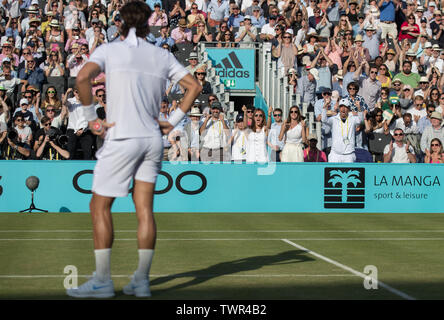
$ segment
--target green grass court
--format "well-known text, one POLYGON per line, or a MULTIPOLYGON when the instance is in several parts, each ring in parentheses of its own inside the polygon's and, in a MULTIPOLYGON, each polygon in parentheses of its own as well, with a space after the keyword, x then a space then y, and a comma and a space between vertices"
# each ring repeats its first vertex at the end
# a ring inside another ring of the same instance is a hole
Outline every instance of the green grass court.
MULTIPOLYGON (((444 241, 444 214, 370 214, 338 213, 334 214, 230 213, 158 213, 156 217, 158 232, 156 252, 151 271, 152 299, 200 299, 281 299, 444 299, 444 256, 442 252, 444 241), (364 268, 368 265, 376 266, 378 273, 378 289, 367 290, 364 286, 364 268)), ((90 215, 85 213, 72 213, 28 214, 8 213, 0 215, 0 299, 68 299, 63 286, 65 265, 74 265, 78 269, 80 285, 95 270, 90 215)), ((115 238, 112 256, 112 272, 118 299, 129 299, 121 291, 137 265, 136 222, 134 213, 114 213, 115 238)))

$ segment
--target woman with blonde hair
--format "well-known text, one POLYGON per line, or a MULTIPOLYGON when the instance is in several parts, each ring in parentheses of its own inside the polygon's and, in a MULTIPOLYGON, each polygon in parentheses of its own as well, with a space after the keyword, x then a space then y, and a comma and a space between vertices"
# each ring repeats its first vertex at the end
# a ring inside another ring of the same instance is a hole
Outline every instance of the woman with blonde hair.
POLYGON ((282 124, 281 129, 279 136, 280 141, 284 140, 285 136, 285 144, 283 149, 281 153, 281 162, 304 162, 303 143, 307 143, 306 126, 300 111, 297 106, 290 107, 289 115, 285 123, 282 124))

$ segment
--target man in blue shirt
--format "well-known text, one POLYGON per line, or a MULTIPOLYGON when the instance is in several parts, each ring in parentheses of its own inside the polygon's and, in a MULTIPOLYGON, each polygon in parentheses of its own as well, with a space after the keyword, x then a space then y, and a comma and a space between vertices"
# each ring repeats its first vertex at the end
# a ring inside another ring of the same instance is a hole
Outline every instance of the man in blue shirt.
POLYGON ((233 14, 231 14, 228 20, 228 27, 230 28, 234 27, 239 28, 242 21, 244 21, 244 16, 240 14, 240 10, 239 6, 235 4, 232 8, 233 12, 233 14))
POLYGON ((381 36, 382 39, 385 39, 387 34, 391 34, 393 39, 396 39, 397 35, 397 26, 395 22, 395 5, 392 0, 380 0, 378 5, 380 12, 380 25, 382 33, 381 36))

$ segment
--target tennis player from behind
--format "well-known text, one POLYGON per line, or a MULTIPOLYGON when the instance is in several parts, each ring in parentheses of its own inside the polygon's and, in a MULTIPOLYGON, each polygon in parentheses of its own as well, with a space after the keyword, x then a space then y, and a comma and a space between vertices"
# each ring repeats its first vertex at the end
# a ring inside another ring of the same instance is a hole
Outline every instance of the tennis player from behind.
POLYGON ((128 285, 122 289, 125 294, 148 298, 151 294, 149 284, 149 274, 156 241, 156 226, 153 214, 153 198, 156 180, 161 167, 163 152, 162 134, 167 134, 175 127, 190 109, 202 88, 186 69, 168 51, 150 44, 145 40, 149 32, 147 21, 151 14, 149 6, 140 1, 133 1, 126 4, 119 12, 123 21, 121 28, 122 41, 102 45, 95 49, 89 60, 79 73, 76 82, 85 114, 92 132, 105 138, 104 146, 97 152, 97 161, 94 172, 90 209, 92 218, 96 268, 91 279, 77 288, 66 290, 69 296, 83 298, 89 297, 108 298, 115 295, 114 287, 110 270, 111 250, 113 242, 113 223, 111 215, 111 207, 116 197, 124 197, 128 195, 131 181, 134 180, 133 197, 138 223, 137 233, 139 264, 128 285), (181 107, 165 122, 158 121, 162 95, 165 91, 167 80, 179 83, 186 91, 181 107), (106 121, 98 120, 94 109, 91 91, 91 81, 101 72, 106 72, 107 111, 106 121))

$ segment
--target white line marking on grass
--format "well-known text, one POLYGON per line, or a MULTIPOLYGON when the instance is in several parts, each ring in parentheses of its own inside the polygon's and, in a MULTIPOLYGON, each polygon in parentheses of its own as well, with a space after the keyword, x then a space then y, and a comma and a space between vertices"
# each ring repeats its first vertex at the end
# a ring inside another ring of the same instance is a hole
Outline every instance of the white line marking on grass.
MULTIPOLYGON (((251 274, 237 275, 215 274, 198 274, 194 275, 191 273, 186 273, 186 275, 162 274, 150 274, 150 278, 170 277, 171 278, 198 278, 221 277, 231 277, 244 278, 242 277, 260 278, 277 277, 275 278, 284 277, 356 277, 355 275, 349 274, 251 274)), ((50 278, 65 278, 67 275, 0 275, 0 279, 27 279, 50 278)), ((129 278, 133 275, 112 275, 111 278, 129 278)), ((85 278, 90 278, 92 275, 78 275, 78 277, 85 278)))
MULTIPOLYGON (((353 269, 349 267, 331 259, 315 252, 297 244, 287 239, 283 239, 281 240, 292 246, 304 251, 318 258, 336 266, 351 273, 364 279, 366 279, 367 275, 353 269)), ((378 285, 384 288, 392 293, 401 297, 407 300, 415 300, 417 299, 403 292, 388 285, 383 282, 378 280, 378 285)))
MULTIPOLYGON (((444 238, 293 238, 288 240, 299 241, 444 241, 444 238)), ((161 238, 157 241, 280 241, 283 239, 275 238, 209 238, 194 238, 196 239, 188 238, 179 238, 163 239, 161 238)), ((92 241, 92 238, 0 238, 0 241, 92 241)), ((137 238, 117 238, 113 241, 137 241, 137 238)))
MULTIPOLYGON (((159 230, 158 233, 444 233, 444 230, 159 230)), ((0 233, 92 233, 92 230, 0 230, 0 233)), ((138 230, 115 230, 114 233, 136 233, 138 230)))

